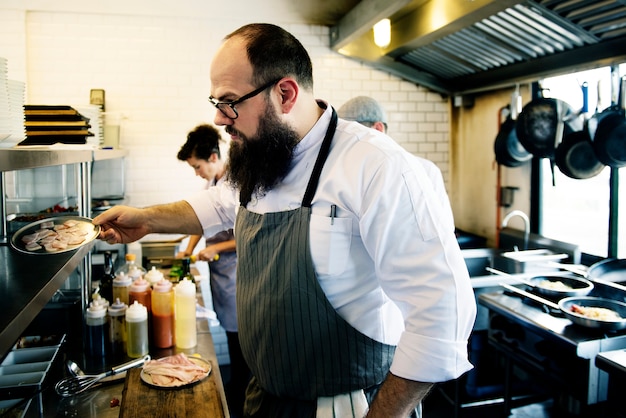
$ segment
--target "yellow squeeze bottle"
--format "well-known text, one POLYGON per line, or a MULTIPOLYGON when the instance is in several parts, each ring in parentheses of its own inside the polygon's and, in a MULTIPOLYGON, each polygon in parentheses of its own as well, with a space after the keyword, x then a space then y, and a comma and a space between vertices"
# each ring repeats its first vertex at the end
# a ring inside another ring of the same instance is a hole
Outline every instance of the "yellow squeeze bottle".
POLYGON ((185 277, 174 287, 175 299, 175 343, 178 348, 191 348, 197 346, 196 321, 196 288, 195 284, 185 277))

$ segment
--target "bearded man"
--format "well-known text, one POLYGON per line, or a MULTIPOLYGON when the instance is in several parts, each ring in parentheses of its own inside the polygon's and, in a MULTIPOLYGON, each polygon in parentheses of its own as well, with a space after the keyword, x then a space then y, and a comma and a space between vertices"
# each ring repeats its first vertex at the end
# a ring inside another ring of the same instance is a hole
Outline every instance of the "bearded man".
POLYGON ((409 154, 385 134, 339 118, 330 104, 314 97, 311 59, 301 43, 286 30, 271 24, 249 24, 228 35, 211 63, 211 103, 218 109, 213 123, 224 126, 231 139, 227 186, 218 186, 182 201, 141 209, 117 206, 93 219, 95 224, 103 226, 100 238, 112 243, 131 242, 150 232, 208 234, 234 227, 238 257, 237 307, 241 348, 253 375, 246 394, 245 417, 403 417, 419 414, 421 402, 435 383, 457 378, 470 369, 466 345, 477 313, 470 279, 454 234, 453 216, 439 172, 432 163, 409 154))

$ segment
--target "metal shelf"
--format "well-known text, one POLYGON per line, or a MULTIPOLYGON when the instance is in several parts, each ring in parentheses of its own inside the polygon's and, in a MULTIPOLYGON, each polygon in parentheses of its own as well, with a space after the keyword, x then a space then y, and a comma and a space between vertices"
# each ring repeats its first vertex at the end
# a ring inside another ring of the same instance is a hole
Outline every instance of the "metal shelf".
POLYGON ((93 161, 120 158, 127 155, 127 150, 59 149, 46 149, 38 147, 26 149, 15 148, 9 149, 0 149, 0 169, 2 176, 0 203, 0 211, 2 218, 2 235, 5 241, 0 244, 0 298, 4 304, 0 318, 0 359, 9 350, 27 327, 76 268, 82 266, 82 278, 81 301, 84 306, 89 296, 91 255, 90 251, 95 241, 74 251, 60 254, 40 255, 22 254, 10 248, 6 232, 6 206, 4 188, 4 172, 27 169, 71 164, 75 164, 79 181, 77 188, 81 216, 91 216, 91 188, 90 167, 93 161))
POLYGON ((56 149, 40 147, 34 148, 26 149, 18 148, 4 149, 0 149, 0 171, 4 172, 25 169, 79 163, 118 158, 126 156, 128 151, 119 149, 56 149))
POLYGON ((70 274, 74 271, 89 252, 94 242, 72 252, 50 255, 33 255, 23 254, 15 251, 7 245, 0 246, 0 298, 3 302, 2 316, 0 314, 0 358, 10 349, 21 334, 65 281, 70 274))

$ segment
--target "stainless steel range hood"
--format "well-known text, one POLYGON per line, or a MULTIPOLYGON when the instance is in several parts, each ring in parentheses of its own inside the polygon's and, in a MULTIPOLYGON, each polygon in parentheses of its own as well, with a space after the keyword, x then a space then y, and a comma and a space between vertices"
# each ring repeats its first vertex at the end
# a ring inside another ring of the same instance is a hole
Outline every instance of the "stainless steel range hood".
POLYGON ((344 55, 446 95, 463 95, 538 80, 544 77, 619 63, 626 61, 626 0, 546 0, 530 1, 508 0, 362 0, 330 29, 331 48, 344 55), (375 46, 371 26, 382 18, 391 19, 391 44, 385 48, 375 46))

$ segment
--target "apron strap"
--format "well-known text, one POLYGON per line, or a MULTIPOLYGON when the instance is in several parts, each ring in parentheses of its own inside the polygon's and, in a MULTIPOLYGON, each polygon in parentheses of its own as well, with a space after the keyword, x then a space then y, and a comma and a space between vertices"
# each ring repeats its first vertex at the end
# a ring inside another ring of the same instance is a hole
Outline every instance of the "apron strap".
POLYGON ((311 207, 311 202, 316 191, 322 169, 328 156, 333 137, 336 129, 338 118, 335 108, 331 107, 332 112, 330 124, 327 130, 315 163, 302 203, 302 207, 311 207))

